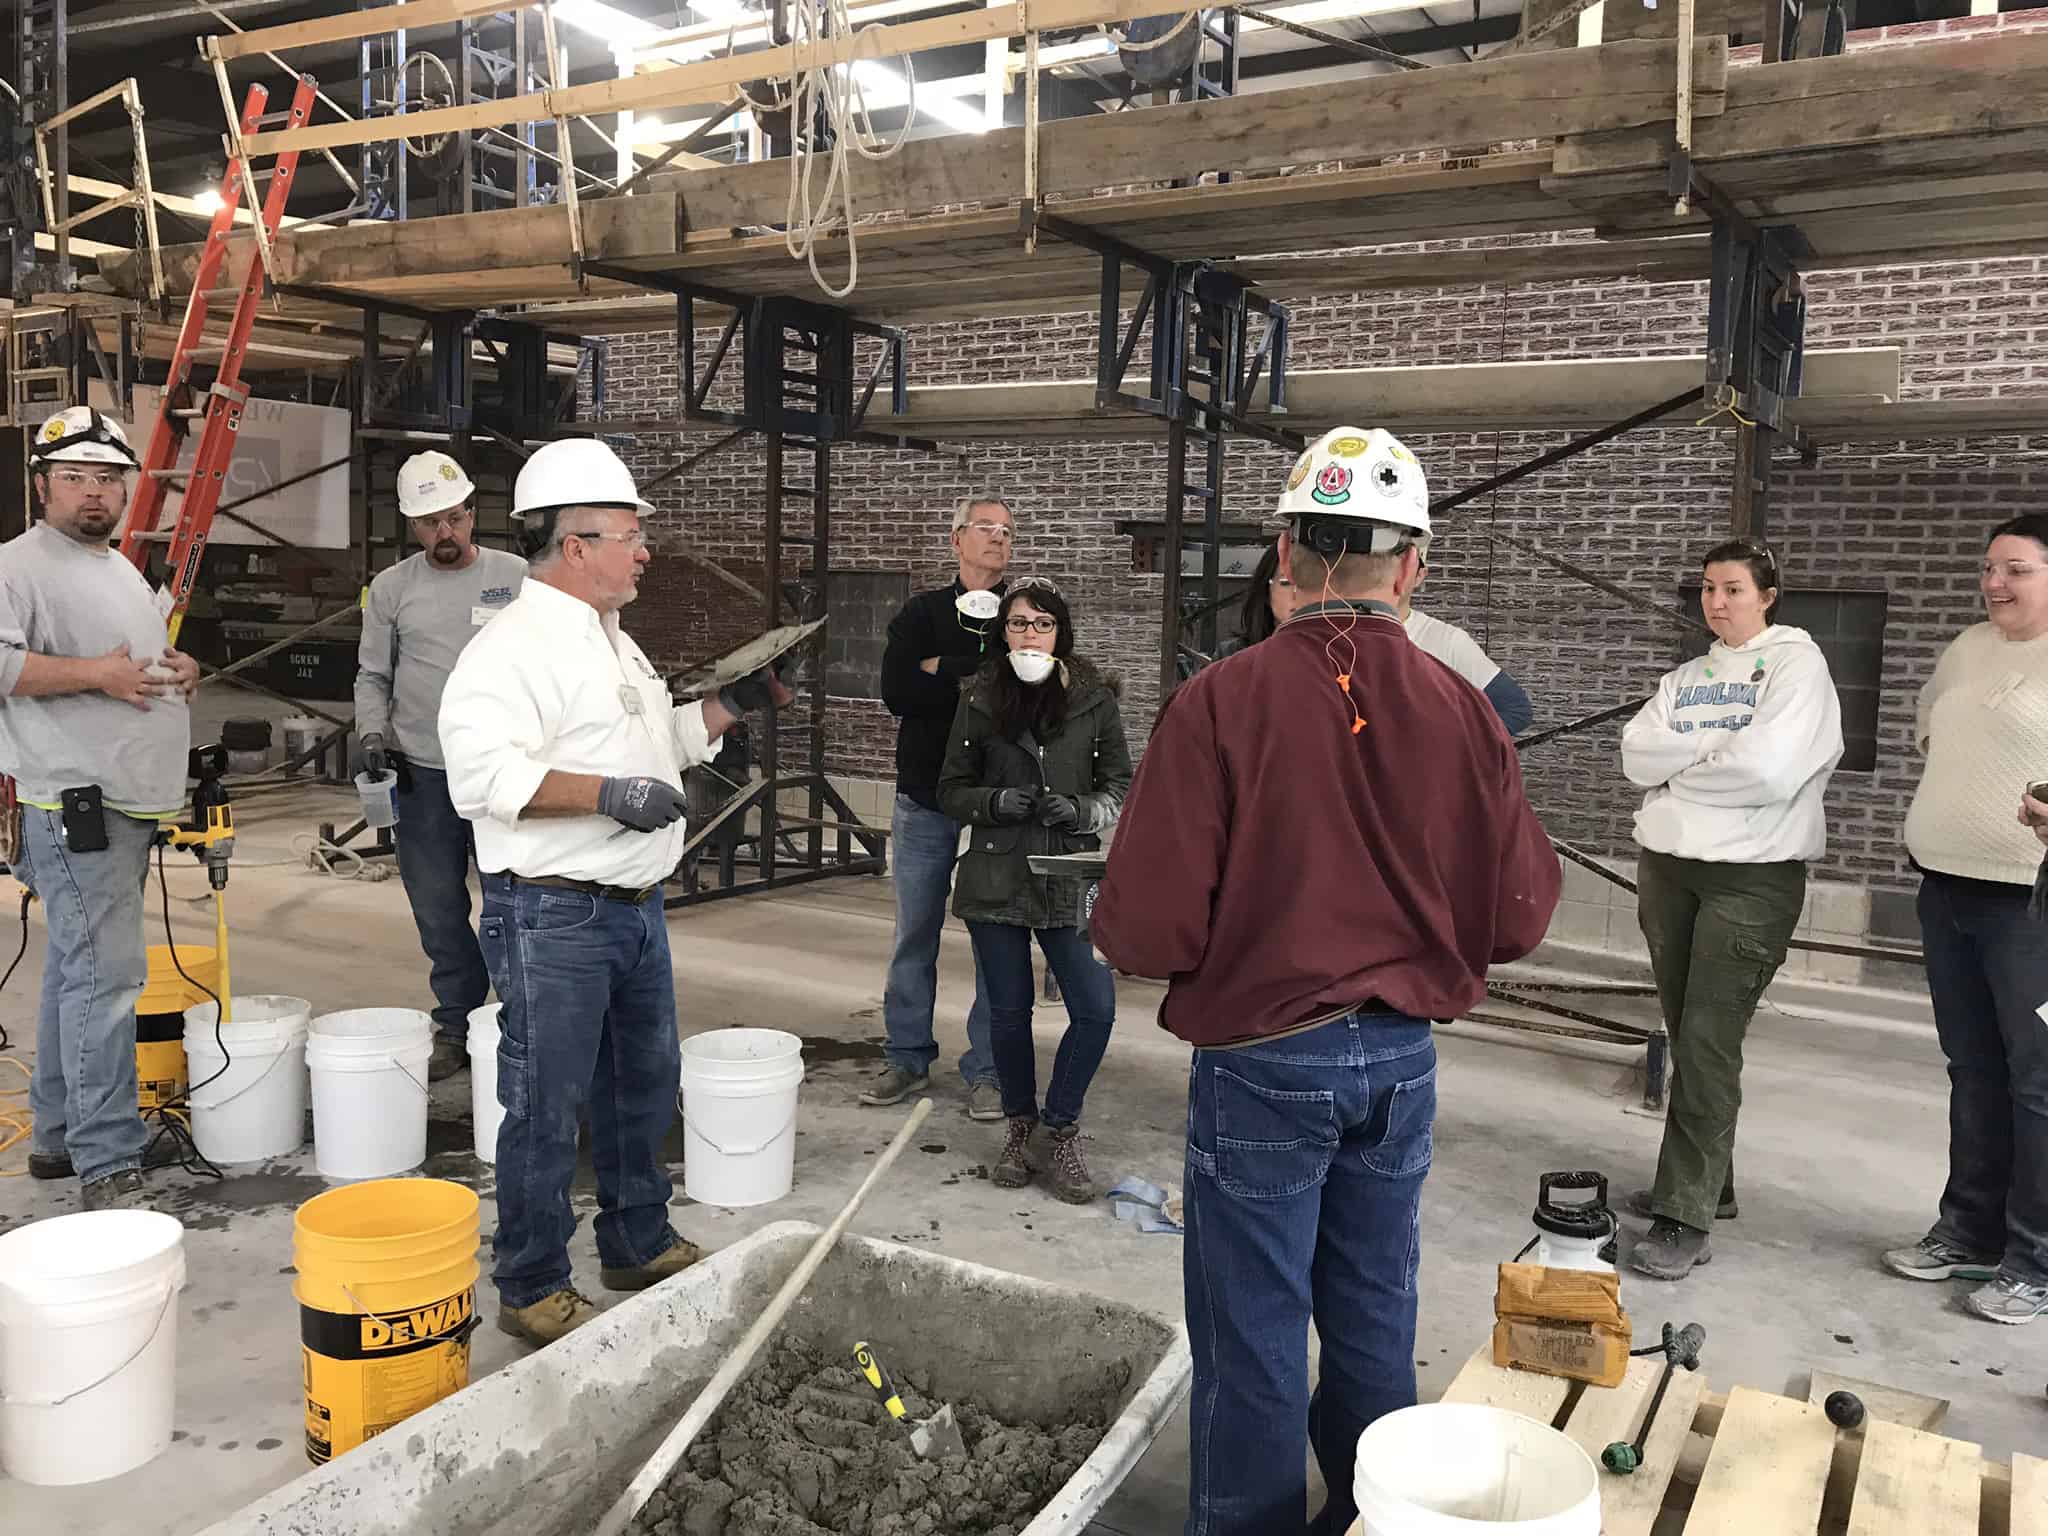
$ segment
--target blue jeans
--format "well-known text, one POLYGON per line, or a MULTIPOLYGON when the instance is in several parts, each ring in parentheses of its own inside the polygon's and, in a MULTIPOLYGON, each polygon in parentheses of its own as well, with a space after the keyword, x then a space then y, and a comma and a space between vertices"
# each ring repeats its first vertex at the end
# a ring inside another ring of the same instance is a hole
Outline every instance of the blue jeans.
POLYGON ((491 983, 476 935, 470 924, 470 899, 467 878, 473 850, 471 825, 452 807, 445 771, 408 762, 396 800, 399 819, 395 837, 399 868, 423 949, 430 966, 430 982, 437 1002, 432 1014, 441 1037, 465 1047, 469 1012, 487 1001, 491 983))
POLYGON ((525 1307, 570 1284, 567 1244, 578 1223, 570 1202, 580 1114, 588 1106, 600 1211, 594 1226, 599 1254, 605 1267, 630 1268, 650 1262, 679 1240, 667 1219, 672 1180, 661 1158, 662 1142, 676 1115, 679 1051, 670 949, 660 890, 633 906, 587 893, 519 883, 503 873, 483 875, 482 948, 501 1003, 497 1092, 505 1113, 497 1144, 497 1222, 494 1277, 503 1306, 525 1307))
POLYGON ((1431 1162, 1437 1059, 1428 1021, 1363 1010, 1302 1033, 1233 1049, 1196 1050, 1191 1071, 1185 1206, 1185 1310, 1193 1354, 1190 1507, 1185 1536, 1268 1536, 1305 1530, 1307 1445, 1312 1444, 1330 1494, 1309 1530, 1335 1536, 1356 1516, 1350 1488, 1358 1436, 1377 1417, 1414 1403, 1420 1191, 1431 1162), (1313 1319, 1321 1345, 1320 1383, 1310 1395, 1306 1330, 1313 1319))
MULTIPOLYGON (((891 838, 891 860, 896 908, 895 940, 885 988, 884 1009, 888 1060, 911 1075, 926 1075, 938 1055, 933 1029, 937 959, 960 835, 958 823, 900 793, 895 797, 891 838)), ((989 1016, 977 968, 976 996, 967 1018, 968 1049, 958 1064, 962 1077, 970 1085, 996 1076, 989 1048, 989 1016)))
POLYGON ((64 843, 61 814, 23 805, 23 872, 45 911, 48 939, 39 1012, 37 1053, 30 1087, 33 1152, 50 1156, 68 1153, 77 1175, 86 1183, 141 1166, 146 1134, 138 1109, 135 1007, 147 977, 144 890, 158 824, 106 811, 107 849, 73 853, 64 843))
POLYGON ((2029 888, 1928 873, 1919 891, 1918 912, 1938 1035, 1951 1078, 1949 1172, 1932 1236, 1976 1254, 2002 1254, 2001 1274, 2035 1285, 2048 1283, 2048 1034, 2038 1010, 2048 1003, 2048 929, 2027 915, 2029 888))
MULTIPOLYGON (((1070 1021, 1058 1049, 1044 1107, 1043 1122, 1052 1128, 1075 1124, 1081 1116, 1085 1093, 1105 1054, 1114 1022, 1116 1001, 1113 978, 1078 929, 1036 929, 1036 937, 1060 985, 1070 1021)), ((968 926, 990 1017, 990 1038, 1006 1116, 1039 1116, 1032 1019, 1035 988, 1030 951, 1034 930, 1011 924, 970 921, 968 926)))

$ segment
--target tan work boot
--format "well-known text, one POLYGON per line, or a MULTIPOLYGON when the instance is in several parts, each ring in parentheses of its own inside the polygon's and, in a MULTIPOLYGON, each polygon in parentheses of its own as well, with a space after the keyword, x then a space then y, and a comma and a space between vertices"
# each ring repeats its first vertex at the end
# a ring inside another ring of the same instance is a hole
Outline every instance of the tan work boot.
POLYGON ((571 1287, 564 1287, 528 1306, 516 1309, 501 1304, 498 1314, 498 1326, 502 1331, 539 1347, 545 1347, 598 1316, 599 1311, 594 1304, 571 1287))
POLYGON ((600 1277, 605 1288, 617 1291, 636 1291, 645 1289, 687 1269, 705 1257, 703 1251, 693 1244, 678 1238, 674 1244, 644 1265, 622 1268, 602 1267, 600 1277))
POLYGON ((1092 1178, 1084 1157, 1078 1124, 1048 1129, 1052 1150, 1049 1184, 1051 1192, 1060 1201, 1076 1205, 1091 1203, 1100 1193, 1092 1178))
POLYGON ((992 1184, 1002 1188, 1020 1188, 1029 1184, 1036 1170, 1036 1160, 1032 1154, 1032 1142, 1039 1123, 1035 1116, 1014 1116, 1009 1118, 1005 1144, 991 1175, 992 1184))

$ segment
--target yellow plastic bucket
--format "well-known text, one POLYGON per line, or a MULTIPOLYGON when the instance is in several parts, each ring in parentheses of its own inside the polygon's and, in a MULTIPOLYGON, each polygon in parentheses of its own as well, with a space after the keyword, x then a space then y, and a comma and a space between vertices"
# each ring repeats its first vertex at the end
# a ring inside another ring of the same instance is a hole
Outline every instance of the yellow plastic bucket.
POLYGON ((310 1199, 295 1213, 295 1298, 300 1303, 307 1456, 318 1466, 469 1384, 469 1337, 474 1327, 480 1206, 475 1192, 447 1180, 386 1178, 338 1188, 310 1199))
POLYGON ((183 1097, 190 1084, 183 1042, 185 1009, 207 1000, 201 986, 218 991, 219 959, 213 946, 178 945, 174 962, 170 945, 149 946, 147 980, 136 1005, 136 1052, 139 1110, 145 1114, 183 1097))

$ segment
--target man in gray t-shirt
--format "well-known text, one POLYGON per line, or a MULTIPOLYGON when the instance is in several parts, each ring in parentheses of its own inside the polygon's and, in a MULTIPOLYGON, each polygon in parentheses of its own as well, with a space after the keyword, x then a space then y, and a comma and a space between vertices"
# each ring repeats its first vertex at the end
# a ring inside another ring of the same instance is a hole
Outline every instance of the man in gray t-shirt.
POLYGON ((429 1080, 442 1080, 466 1066, 467 1015, 487 1000, 490 982, 470 917, 468 870, 473 856, 472 829, 451 805, 437 727, 442 693, 455 661, 472 636, 516 596, 528 569, 522 557, 474 544, 473 486, 459 465, 444 452, 428 451, 411 456, 398 471, 398 504, 422 550, 380 573, 368 588, 355 693, 356 725, 367 769, 379 773, 388 766, 398 773, 396 838, 400 871, 430 968, 437 1031, 429 1080))
POLYGON ((134 1009, 146 979, 143 888, 160 818, 176 813, 183 798, 189 745, 189 698, 199 679, 197 663, 171 648, 157 601, 135 567, 108 547, 125 506, 134 456, 119 426, 84 405, 59 412, 38 429, 30 448, 31 485, 44 519, 0 548, 0 770, 14 778, 23 816, 16 872, 42 901, 48 936, 30 1100, 33 1120, 29 1169, 39 1179, 79 1176, 88 1210, 141 1205, 145 1129, 139 1116, 134 1009))

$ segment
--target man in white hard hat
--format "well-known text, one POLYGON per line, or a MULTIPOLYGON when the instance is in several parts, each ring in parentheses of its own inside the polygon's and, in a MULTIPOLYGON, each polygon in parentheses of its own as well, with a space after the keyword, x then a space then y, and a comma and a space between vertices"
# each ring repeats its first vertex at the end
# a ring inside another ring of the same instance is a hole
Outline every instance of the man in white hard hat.
POLYGON ((710 760, 713 742, 744 713, 795 697, 767 670, 700 702, 674 705, 666 682, 618 623, 650 558, 639 515, 650 511, 627 468, 602 441, 575 438, 545 445, 521 468, 513 496, 530 574, 518 597, 461 654, 441 699, 440 734, 454 806, 473 823, 483 887, 482 950, 501 1001, 498 1094, 505 1113, 497 1144, 498 1222, 494 1273, 503 1331, 544 1346, 597 1314, 572 1282, 568 1243, 577 1223, 569 1198, 580 1113, 588 1109, 600 1210, 595 1225, 602 1285, 637 1291, 685 1268, 701 1255, 667 1221, 671 1183, 661 1146, 676 1113, 680 1051, 661 883, 676 869, 685 843, 683 769, 710 760))
POLYGON ((86 405, 51 415, 29 444, 30 481, 43 518, 0 548, 0 771, 14 777, 22 809, 22 874, 41 899, 49 934, 30 1096, 33 1122, 29 1167, 38 1179, 78 1176, 88 1211, 141 1205, 145 1129, 138 1112, 134 1008, 146 978, 144 882, 160 819, 179 813, 184 794, 189 743, 189 700, 200 676, 195 661, 172 648, 153 594, 135 566, 108 547, 126 508, 134 456, 119 425, 86 405))
POLYGON ((436 1034, 429 1070, 430 1081, 443 1080, 466 1067, 467 1017, 488 998, 490 980, 472 925, 468 873, 473 851, 471 828, 451 802, 437 726, 442 693, 457 658, 479 629, 513 601, 526 575, 526 561, 511 552, 481 547, 474 540, 474 486, 454 458, 431 449, 408 458, 398 471, 398 505, 421 549, 383 571, 371 582, 365 603, 355 698, 355 725, 367 771, 396 770, 397 854, 400 872, 430 970, 436 1034))
POLYGON ((1431 1019, 1456 1017, 1481 1000, 1487 966, 1528 953, 1542 938, 1560 892, 1559 864, 1524 794, 1514 747, 1484 697, 1409 641, 1398 610, 1420 575, 1419 543, 1430 533, 1425 473, 1386 431, 1339 428, 1309 445, 1280 495, 1280 562, 1299 604, 1271 638, 1210 666, 1176 690, 1155 728, 1126 804, 1088 930, 1095 946, 1118 970, 1170 980, 1160 1022, 1194 1047, 1185 1184, 1185 1302, 1194 1355, 1189 1536, 1262 1536, 1281 1531, 1343 1532, 1353 1519, 1352 1464, 1360 1431, 1384 1413, 1414 1403, 1420 1191, 1430 1164, 1436 1095, 1431 1019), (1308 1520, 1304 1449, 1312 1443, 1330 1495, 1322 1512, 1308 1520), (1311 1394, 1306 1335, 1313 1320, 1321 1346, 1319 1383, 1311 1394))

